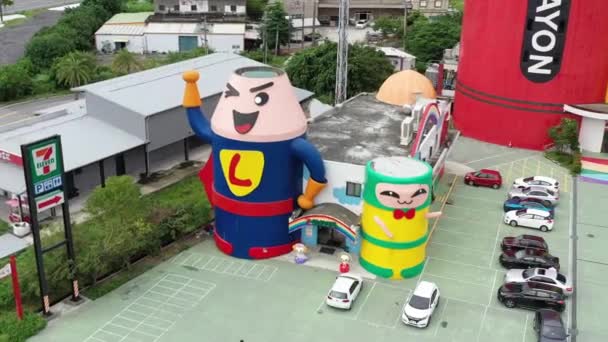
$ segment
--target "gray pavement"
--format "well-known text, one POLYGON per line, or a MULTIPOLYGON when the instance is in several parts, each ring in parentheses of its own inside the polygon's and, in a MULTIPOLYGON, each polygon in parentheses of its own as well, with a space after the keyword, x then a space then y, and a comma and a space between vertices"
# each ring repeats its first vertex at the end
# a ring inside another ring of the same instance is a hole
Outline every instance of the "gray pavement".
POLYGON ((0 106, 0 133, 4 127, 14 123, 17 123, 31 119, 38 112, 53 107, 72 102, 74 101, 74 95, 61 95, 52 97, 10 104, 11 105, 0 106))
POLYGON ((45 11, 38 14, 21 24, 14 26, 3 27, 0 31, 0 65, 11 64, 15 62, 24 55, 26 45, 34 34, 44 27, 51 26, 55 24, 59 19, 63 12, 49 11, 45 11))
POLYGON ((13 13, 17 13, 22 11, 42 8, 46 8, 62 6, 82 2, 79 0, 14 0, 14 5, 10 6, 6 6, 4 9, 4 13, 10 14, 13 13))

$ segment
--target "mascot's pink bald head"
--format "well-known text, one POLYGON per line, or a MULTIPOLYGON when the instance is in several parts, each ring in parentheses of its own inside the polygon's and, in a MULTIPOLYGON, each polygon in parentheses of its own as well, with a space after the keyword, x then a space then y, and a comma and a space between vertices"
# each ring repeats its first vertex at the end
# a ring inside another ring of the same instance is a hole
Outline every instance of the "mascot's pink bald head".
POLYGON ((211 119, 212 130, 217 134, 230 139, 253 142, 270 142, 288 140, 299 136, 305 133, 307 128, 306 118, 287 75, 282 70, 270 67, 262 66, 237 69, 231 77, 211 119))

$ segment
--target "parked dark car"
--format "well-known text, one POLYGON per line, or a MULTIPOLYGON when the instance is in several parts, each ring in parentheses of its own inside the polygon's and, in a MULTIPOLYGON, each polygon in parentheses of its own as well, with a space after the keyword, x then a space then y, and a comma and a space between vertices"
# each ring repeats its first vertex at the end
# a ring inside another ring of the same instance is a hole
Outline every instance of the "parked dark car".
POLYGON ((502 178, 500 172, 495 170, 486 169, 482 169, 475 172, 470 172, 466 174, 464 178, 464 182, 469 185, 476 186, 482 186, 491 187, 498 190, 502 185, 502 178))
POLYGON ((541 252, 548 253, 549 249, 548 245, 542 237, 533 235, 524 234, 513 237, 507 237, 503 238, 501 245, 502 251, 510 250, 517 251, 525 249, 531 249, 538 250, 541 252))
POLYGON ((537 199, 531 198, 522 200, 520 199, 509 199, 504 202, 503 206, 503 210, 506 212, 514 210, 531 209, 535 209, 549 212, 551 215, 551 217, 554 217, 554 206, 544 204, 543 201, 537 199))
POLYGON ((564 311, 565 307, 565 296, 559 289, 549 287, 544 284, 534 283, 525 284, 519 283, 506 283, 499 288, 497 294, 497 299, 507 307, 511 308, 518 307, 532 309, 552 308, 560 312, 564 311))
POLYGON ((502 266, 508 269, 513 269, 542 268, 549 268, 553 267, 559 272, 560 267, 558 258, 547 253, 532 249, 525 249, 517 251, 509 250, 505 251, 499 256, 499 261, 502 266))
POLYGON ((549 309, 541 309, 536 311, 535 318, 534 317, 533 327, 536 332, 539 342, 566 342, 569 336, 566 331, 563 321, 559 312, 549 309))
POLYGON ((316 32, 313 34, 312 32, 305 35, 304 36, 304 40, 307 41, 313 41, 313 37, 314 39, 315 40, 320 40, 322 37, 322 35, 316 32))

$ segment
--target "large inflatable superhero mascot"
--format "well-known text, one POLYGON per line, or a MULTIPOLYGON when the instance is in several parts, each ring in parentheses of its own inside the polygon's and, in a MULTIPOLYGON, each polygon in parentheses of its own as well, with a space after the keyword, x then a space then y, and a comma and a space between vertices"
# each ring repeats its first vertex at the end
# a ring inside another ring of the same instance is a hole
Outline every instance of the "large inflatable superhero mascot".
POLYGON ((305 139, 307 125, 306 118, 285 73, 278 69, 263 66, 240 68, 232 75, 209 123, 200 109, 201 101, 197 85, 199 74, 195 71, 186 72, 183 77, 186 83, 183 105, 186 109, 190 125, 199 138, 212 145, 212 155, 200 174, 209 198, 215 210, 215 224, 214 239, 221 252, 240 258, 257 259, 273 257, 291 252, 292 246, 298 239, 297 233, 290 234, 288 227, 289 219, 297 204, 303 209, 312 209, 315 196, 322 190, 326 183, 323 161, 317 149, 305 139), (302 195, 302 182, 303 162, 312 174, 302 195))

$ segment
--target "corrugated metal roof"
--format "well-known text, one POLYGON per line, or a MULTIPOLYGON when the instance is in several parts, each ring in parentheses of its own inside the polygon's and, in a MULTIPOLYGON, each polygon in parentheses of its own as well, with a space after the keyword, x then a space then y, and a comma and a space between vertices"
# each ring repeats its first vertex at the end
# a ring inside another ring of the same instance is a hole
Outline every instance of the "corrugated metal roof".
MULTIPOLYGON (((73 90, 90 92, 135 112, 145 116, 151 115, 181 106, 185 84, 182 78, 183 72, 190 70, 198 70, 201 76, 198 85, 201 98, 206 98, 223 92, 228 79, 237 68, 249 66, 261 66, 265 64, 235 54, 229 53, 214 53, 209 55, 144 71, 76 88, 73 90)), ((314 94, 306 90, 294 88, 296 95, 300 101, 310 98, 314 94)))
POLYGON ((154 12, 140 12, 136 13, 120 13, 116 14, 104 24, 122 24, 141 23, 141 24, 145 23, 146 19, 150 16, 154 14, 154 12))
POLYGON ((94 34, 99 35, 128 35, 141 36, 144 34, 146 27, 142 25, 119 25, 116 24, 112 25, 104 25, 94 34))
POLYGON ((377 47, 378 50, 383 52, 385 55, 390 56, 405 58, 416 58, 415 56, 396 48, 392 47, 377 47))
POLYGON ((245 34, 245 25, 244 23, 240 24, 230 23, 214 23, 211 28, 210 31, 211 34, 245 34))
MULTIPOLYGON (((80 114, 71 114, 16 129, 4 135, 0 141, 0 145, 2 149, 14 154, 20 155, 20 146, 24 144, 57 134, 61 135, 64 157, 64 163, 66 172, 92 163, 144 144, 143 140, 91 116, 80 114)), ((0 169, 2 173, 4 179, 4 169, 0 169)))
POLYGON ((202 34, 203 32, 201 29, 201 24, 195 23, 148 23, 145 30, 145 34, 202 34))

